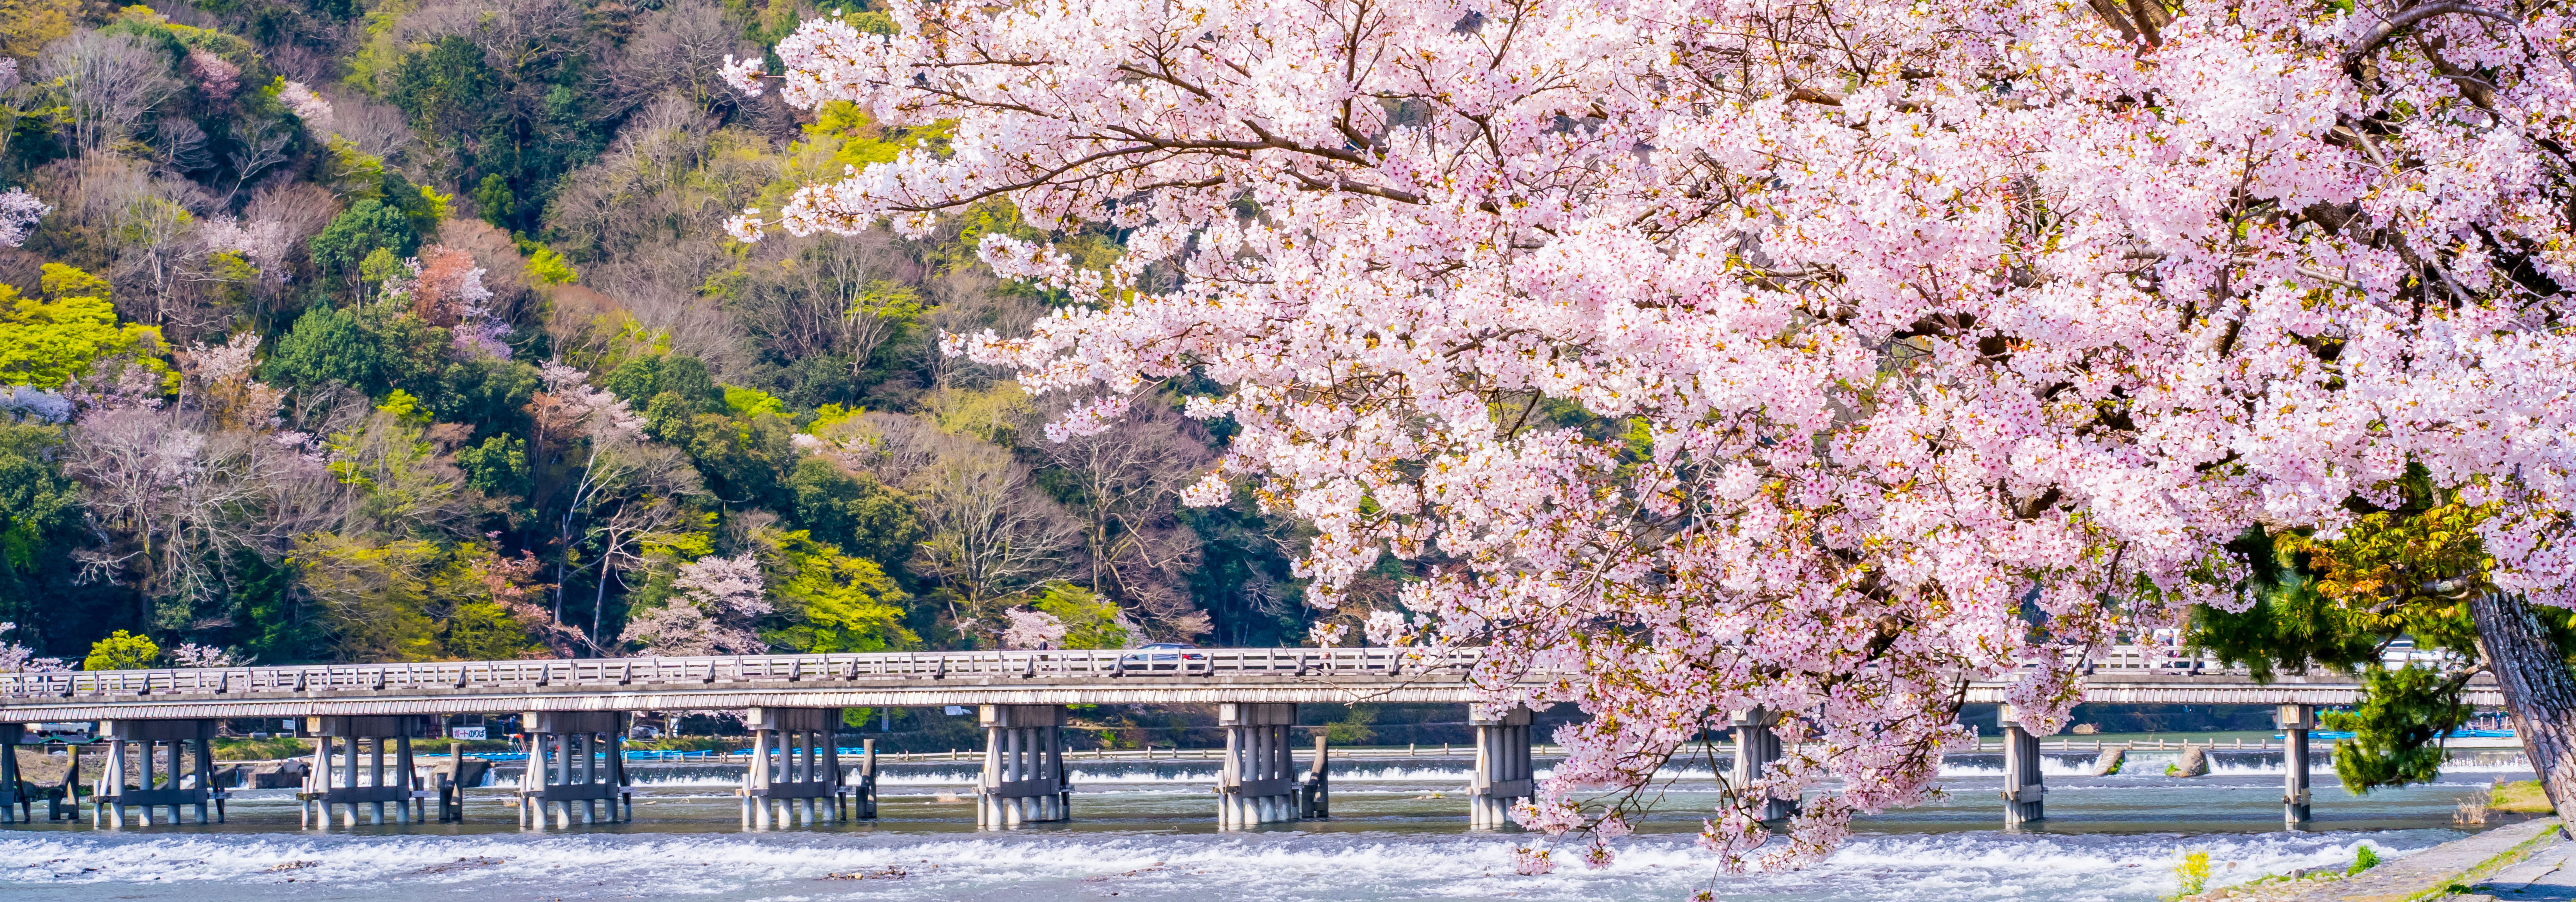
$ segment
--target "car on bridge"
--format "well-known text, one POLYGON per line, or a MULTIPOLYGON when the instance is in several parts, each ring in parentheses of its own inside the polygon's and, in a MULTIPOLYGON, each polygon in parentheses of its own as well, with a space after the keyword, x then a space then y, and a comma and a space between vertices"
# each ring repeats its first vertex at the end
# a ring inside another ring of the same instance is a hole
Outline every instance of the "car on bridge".
POLYGON ((1187 670, 1193 662, 1207 661, 1208 656, 1190 643, 1149 643, 1120 656, 1118 665, 1121 670, 1138 669, 1149 671, 1162 670, 1187 670))

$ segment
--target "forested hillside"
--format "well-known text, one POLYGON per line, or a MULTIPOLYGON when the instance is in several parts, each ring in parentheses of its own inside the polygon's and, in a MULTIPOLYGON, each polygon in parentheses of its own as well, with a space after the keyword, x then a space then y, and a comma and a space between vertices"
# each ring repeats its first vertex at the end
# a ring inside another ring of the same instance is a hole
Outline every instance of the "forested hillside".
MULTIPOLYGON (((872 30, 892 27, 868 9, 679 0, 225 0, 119 8, 74 0, 0 0, 0 246, 0 430, 0 611, 10 668, 244 661, 267 663, 980 647, 1010 642, 1116 646, 1149 640, 1295 645, 1309 626, 1288 563, 1303 539, 1244 496, 1227 508, 1182 508, 1176 497, 1221 451, 1225 426, 1184 419, 1170 395, 1102 435, 1055 443, 1040 429, 1057 403, 937 347, 942 331, 1023 328, 1050 308, 1043 291, 997 280, 971 252, 982 233, 1034 233, 1005 205, 981 207, 920 242, 885 233, 737 243, 721 221, 746 207, 774 208, 797 185, 916 146, 942 150, 942 130, 883 130, 846 104, 806 112, 725 88, 717 71, 727 54, 755 57, 804 16, 843 15, 872 30)), ((1053 236, 1105 259, 1120 235, 1053 236)))

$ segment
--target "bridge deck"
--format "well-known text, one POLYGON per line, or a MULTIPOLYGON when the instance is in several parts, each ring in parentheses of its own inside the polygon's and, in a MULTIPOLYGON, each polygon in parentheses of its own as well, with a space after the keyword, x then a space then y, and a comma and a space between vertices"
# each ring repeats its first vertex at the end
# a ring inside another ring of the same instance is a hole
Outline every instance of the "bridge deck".
MULTIPOLYGON (((1479 694, 1468 678, 1477 650, 1274 648, 1194 650, 1186 653, 1131 651, 943 652, 286 666, 0 675, 0 723, 143 719, 250 718, 398 714, 504 714, 535 710, 693 710, 762 707, 850 707, 1000 704, 1470 702, 1479 694)), ((2158 650, 2121 647, 2097 656, 2084 699, 2089 702, 2227 704, 2350 704, 2361 688, 2349 674, 2320 673, 2257 684, 2243 671, 2158 650)), ((1969 702, 2003 702, 2010 681, 1971 683, 1969 702)), ((2484 677, 2468 693, 2472 704, 2501 705, 2492 680, 2484 677)))

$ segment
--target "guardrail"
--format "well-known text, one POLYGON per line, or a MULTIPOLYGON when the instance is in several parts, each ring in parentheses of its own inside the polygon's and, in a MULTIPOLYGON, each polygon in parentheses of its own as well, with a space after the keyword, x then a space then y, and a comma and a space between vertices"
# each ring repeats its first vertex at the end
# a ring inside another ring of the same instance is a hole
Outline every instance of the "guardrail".
POLYGON ((1475 649, 1370 648, 1366 649, 1274 648, 1254 649, 944 652, 413 663, 366 665, 324 665, 0 674, 0 698, 65 699, 87 696, 217 695, 295 692, 602 690, 840 681, 913 680, 998 676, 1064 679, 1182 678, 1227 675, 1310 676, 1414 676, 1463 672, 1480 657, 1475 649))
MULTIPOLYGON (((1185 678, 1225 676, 1378 677, 1464 676, 1482 655, 1479 649, 1369 648, 1273 648, 1259 649, 991 651, 585 659, 247 667, 0 674, 0 700, 142 699, 158 695, 205 697, 291 693, 304 694, 436 691, 441 693, 563 691, 772 686, 825 682, 876 682, 998 677, 1060 680, 1185 678)), ((2087 670, 2099 674, 2250 675, 2245 667, 2227 667, 2214 658, 2168 647, 2127 645, 2097 649, 2088 659, 2087 670)))

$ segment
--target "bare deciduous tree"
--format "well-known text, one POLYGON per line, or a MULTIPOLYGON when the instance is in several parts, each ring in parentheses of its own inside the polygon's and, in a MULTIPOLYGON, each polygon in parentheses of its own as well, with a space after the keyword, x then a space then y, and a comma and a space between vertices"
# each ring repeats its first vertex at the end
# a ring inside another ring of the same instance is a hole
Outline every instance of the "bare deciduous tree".
POLYGON ((1059 504, 1031 485, 1030 470, 999 445, 939 431, 924 418, 872 413, 860 420, 850 457, 888 483, 903 487, 913 499, 927 533, 914 556, 913 571, 939 580, 955 594, 951 616, 960 620, 981 616, 989 603, 1061 574, 1074 565, 1081 546, 1081 525, 1059 504))
POLYGON ((1172 638, 1189 638, 1209 631, 1209 617, 1194 605, 1186 586, 1187 573, 1198 564, 1199 538, 1176 516, 1180 492, 1198 478, 1214 458, 1201 427, 1163 406, 1149 403, 1137 406, 1117 428, 1056 442, 1039 442, 1037 450, 1070 481, 1076 496, 1072 512, 1081 521, 1090 588, 1142 612, 1154 627, 1172 638))
POLYGON ((50 86, 64 106, 76 148, 86 156, 132 136, 137 126, 154 111, 183 91, 181 83, 169 75, 170 61, 162 52, 126 35, 84 30, 48 45, 38 67, 38 79, 50 86))

